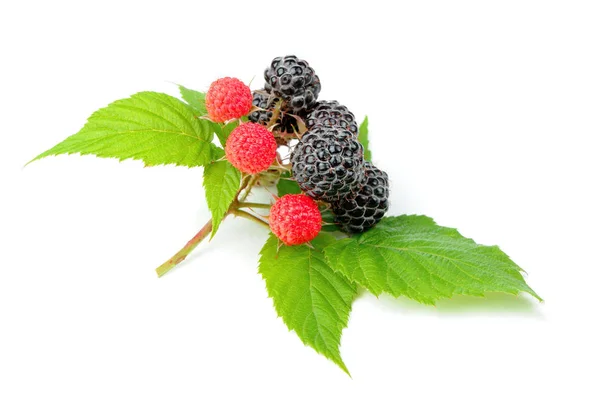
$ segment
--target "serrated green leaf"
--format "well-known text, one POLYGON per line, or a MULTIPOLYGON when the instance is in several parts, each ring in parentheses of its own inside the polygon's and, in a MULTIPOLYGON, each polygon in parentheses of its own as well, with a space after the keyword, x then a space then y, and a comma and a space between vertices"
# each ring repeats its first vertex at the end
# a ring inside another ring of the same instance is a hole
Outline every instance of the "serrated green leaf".
POLYGON ((221 160, 221 159, 225 157, 225 150, 219 147, 215 147, 213 151, 213 156, 212 160, 215 161, 221 160))
POLYGON ((212 153, 215 147, 211 142, 213 133, 208 121, 198 120, 194 115, 190 107, 175 98, 165 94, 153 92, 140 92, 126 99, 119 100, 97 111, 90 116, 85 126, 77 133, 69 137, 54 147, 39 155, 30 162, 52 155, 79 153, 83 155, 88 154, 104 157, 116 158, 120 160, 131 159, 141 160, 148 166, 171 164, 193 167, 207 165, 212 159, 212 153))
POLYGON ((298 184, 295 180, 290 180, 291 173, 287 172, 282 174, 279 181, 277 185, 278 196, 280 197, 287 194, 298 194, 302 192, 298 184))
POLYGON ((366 115, 359 128, 358 141, 363 145, 364 151, 364 159, 367 161, 371 161, 372 156, 371 152, 369 148, 368 129, 368 118, 366 115))
POLYGON ((215 235, 220 224, 234 199, 237 192, 240 186, 241 178, 241 172, 225 160, 209 164, 205 167, 203 183, 205 190, 205 194, 208 206, 212 216, 213 224, 211 238, 215 235))
POLYGON ((340 354, 339 349, 342 331, 347 325, 352 302, 356 294, 356 287, 343 276, 334 272, 327 265, 321 250, 335 240, 328 235, 322 234, 311 242, 313 249, 305 245, 295 246, 283 246, 278 250, 278 240, 272 234, 261 251, 259 271, 266 283, 268 294, 273 300, 276 311, 290 330, 294 330, 305 345, 308 345, 331 360, 349 374, 340 354))
POLYGON ((426 304, 434 304, 436 300, 460 294, 464 295, 483 296, 485 292, 500 292, 512 294, 527 292, 536 298, 542 300, 524 281, 520 268, 503 252, 496 246, 483 246, 459 234, 456 229, 438 226, 432 219, 425 216, 407 215, 385 218, 375 227, 361 235, 340 240, 325 248, 324 252, 331 267, 353 281, 363 286, 376 295, 385 292, 397 297, 402 295, 426 304))
POLYGON ((225 125, 213 122, 212 124, 214 131, 218 138, 222 146, 225 147, 227 139, 229 135, 239 124, 237 121, 235 121, 225 125))
POLYGON ((202 116, 207 115, 207 112, 205 104, 205 98, 206 94, 204 93, 189 89, 188 89, 181 85, 178 85, 182 97, 187 104, 193 109, 196 116, 202 116))

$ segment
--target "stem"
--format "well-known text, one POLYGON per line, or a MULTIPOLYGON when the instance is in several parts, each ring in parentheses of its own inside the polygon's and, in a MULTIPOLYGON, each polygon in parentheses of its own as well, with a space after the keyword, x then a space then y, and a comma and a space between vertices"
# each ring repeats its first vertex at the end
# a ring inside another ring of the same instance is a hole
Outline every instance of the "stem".
POLYGON ((253 175, 248 182, 248 183, 245 188, 246 188, 246 190, 238 199, 239 202, 243 202, 248 196, 259 177, 259 175, 253 175))
POLYGON ((269 209, 271 208, 271 204, 258 203, 250 202, 239 202, 238 204, 238 208, 256 208, 269 209))
POLYGON ((196 248, 201 241, 209 235, 212 230, 212 218, 204 226, 183 248, 167 261, 157 268, 156 267, 156 272, 160 278, 161 277, 172 269, 178 264, 184 260, 187 256, 191 252, 196 248))
POLYGON ((255 222, 267 228, 270 228, 268 223, 265 221, 247 212, 241 210, 235 209, 230 212, 230 213, 236 216, 242 217, 255 222))
POLYGON ((242 183, 235 196, 235 201, 237 201, 240 194, 248 185, 253 176, 251 175, 247 175, 242 178, 242 183))
MULTIPOLYGON (((261 203, 243 202, 250 193, 254 185, 258 179, 258 175, 254 175, 243 179, 241 186, 238 191, 234 200, 229 210, 225 216, 232 214, 238 216, 251 220, 264 226, 269 228, 269 224, 260 218, 242 210, 239 210, 239 207, 270 208, 270 205, 261 203), (240 195, 245 188, 246 190, 240 197, 240 195)), ((180 263, 211 233, 213 227, 212 218, 201 229, 185 246, 168 260, 156 269, 157 277, 161 277, 171 270, 180 263)))

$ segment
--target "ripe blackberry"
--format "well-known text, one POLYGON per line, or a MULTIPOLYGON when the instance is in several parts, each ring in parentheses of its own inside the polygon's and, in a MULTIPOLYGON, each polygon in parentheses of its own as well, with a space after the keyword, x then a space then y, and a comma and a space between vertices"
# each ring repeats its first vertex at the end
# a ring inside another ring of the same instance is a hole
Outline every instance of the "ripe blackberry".
MULTIPOLYGON (((249 120, 252 122, 267 126, 273 117, 274 115, 274 109, 281 100, 282 99, 271 94, 269 94, 264 91, 255 91, 253 94, 253 105, 262 109, 253 111, 249 115, 249 120)), ((298 130, 297 120, 295 118, 280 110, 280 115, 274 122, 278 125, 277 130, 289 133, 297 132, 298 130)))
POLYGON ((363 148, 351 131, 336 127, 317 126, 304 134, 294 149, 291 157, 292 171, 294 177, 303 191, 312 198, 329 202, 337 201, 359 190, 364 176, 364 169, 363 148))
POLYGON ((387 173, 379 169, 369 162, 365 162, 364 184, 360 190, 356 195, 351 195, 332 204, 332 210, 335 216, 334 222, 339 225, 340 229, 349 233, 360 233, 366 231, 380 221, 388 209, 389 205, 388 199, 389 195, 389 182, 387 173))
POLYGON ((309 129, 315 126, 337 126, 351 131, 356 137, 358 134, 358 127, 353 113, 348 110, 348 108, 340 104, 336 101, 322 101, 317 103, 316 107, 311 111, 306 120, 306 125, 309 129))
POLYGON ((264 77, 266 82, 265 87, 267 92, 282 98, 284 100, 283 109, 288 112, 295 114, 308 110, 314 106, 318 97, 321 87, 320 80, 313 70, 306 61, 299 59, 293 55, 275 58, 271 63, 270 67, 265 70, 264 77))

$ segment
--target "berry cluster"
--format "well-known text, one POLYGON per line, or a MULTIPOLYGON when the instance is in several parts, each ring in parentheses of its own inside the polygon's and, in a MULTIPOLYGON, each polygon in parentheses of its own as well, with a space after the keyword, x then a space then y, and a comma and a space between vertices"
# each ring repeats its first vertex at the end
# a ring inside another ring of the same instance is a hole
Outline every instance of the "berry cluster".
POLYGON ((271 229, 285 245, 295 245, 312 240, 321 230, 321 215, 316 201, 321 201, 330 205, 336 224, 344 231, 350 233, 360 233, 375 225, 388 210, 389 182, 387 174, 365 160, 363 147, 357 138, 359 130, 353 113, 336 101, 318 101, 321 85, 319 78, 307 62, 292 55, 275 58, 264 72, 265 84, 263 89, 251 92, 248 86, 233 78, 222 78, 213 83, 206 96, 206 107, 210 118, 216 122, 222 122, 248 115, 249 123, 243 123, 232 131, 227 141, 225 150, 226 158, 241 171, 250 174, 265 173, 276 162, 278 145, 288 146, 291 151, 290 163, 292 175, 304 193, 300 195, 285 195, 273 205, 269 221, 271 229))

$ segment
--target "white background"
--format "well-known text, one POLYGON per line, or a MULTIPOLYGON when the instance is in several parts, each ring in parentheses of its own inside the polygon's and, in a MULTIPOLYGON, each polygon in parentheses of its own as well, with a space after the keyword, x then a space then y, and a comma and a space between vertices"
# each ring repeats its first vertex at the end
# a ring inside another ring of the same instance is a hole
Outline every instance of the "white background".
POLYGON ((0 8, 0 102, 2 140, 0 144, 0 398, 277 398, 340 397, 467 398, 598 397, 598 299, 600 223, 598 136, 600 129, 600 12, 597 1, 433 1, 385 3, 283 2, 224 4, 215 2, 35 1, 3 2, 0 8), (528 296, 490 295, 488 299, 453 298, 431 307, 383 296, 378 300, 364 292, 357 300, 342 340, 342 353, 353 379, 299 341, 276 316, 256 268, 258 252, 267 233, 246 220, 227 220, 211 244, 203 244, 182 266, 160 280, 153 270, 183 245, 209 217, 201 189, 201 170, 171 167, 143 168, 139 162, 62 155, 22 167, 29 159, 77 131, 95 109, 144 89, 177 94, 172 81, 202 91, 217 77, 236 76, 260 88, 263 70, 273 57, 293 53, 309 61, 323 81, 322 99, 339 100, 359 117, 370 115, 373 158, 392 178, 391 214, 426 214, 483 244, 497 244, 528 272, 527 281, 545 300, 541 305, 528 296))

